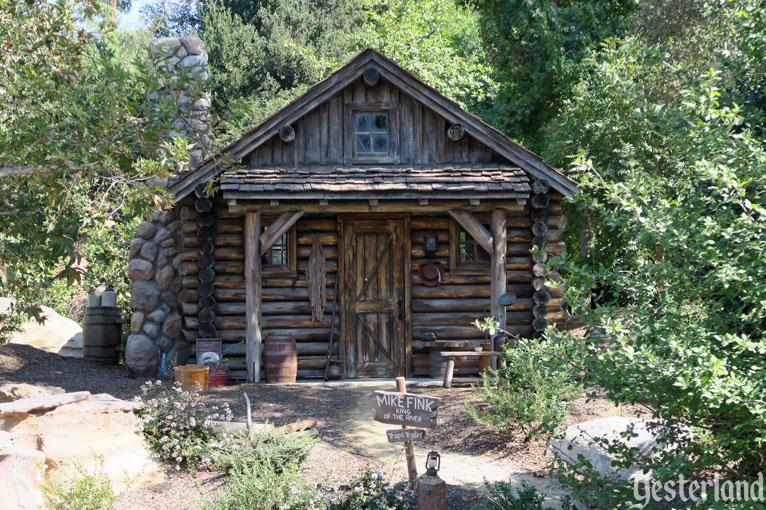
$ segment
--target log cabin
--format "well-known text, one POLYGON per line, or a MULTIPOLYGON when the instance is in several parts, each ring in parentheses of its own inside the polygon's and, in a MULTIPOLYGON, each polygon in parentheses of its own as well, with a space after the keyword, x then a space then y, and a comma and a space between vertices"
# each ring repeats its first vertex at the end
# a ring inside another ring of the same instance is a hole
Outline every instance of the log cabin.
MULTIPOLYGON (((332 358, 338 362, 344 378, 433 376, 439 362, 437 350, 472 350, 486 338, 471 322, 492 315, 509 332, 529 338, 564 318, 560 289, 547 287, 546 258, 564 251, 562 199, 579 191, 575 182, 375 50, 367 49, 223 150, 225 157, 211 157, 168 187, 175 200, 173 211, 153 217, 152 222, 167 225, 177 240, 172 265, 174 273, 162 287, 158 302, 180 327, 175 337, 156 343, 160 352, 184 356, 197 338, 220 338, 231 379, 262 380, 262 349, 272 338, 289 337, 297 340, 299 378, 323 378, 333 336, 332 358), (503 307, 500 297, 511 292, 517 299, 503 307)), ((456 375, 477 375, 477 360, 457 360, 456 375)), ((142 326, 152 314, 146 309, 131 333, 147 336, 142 326)))

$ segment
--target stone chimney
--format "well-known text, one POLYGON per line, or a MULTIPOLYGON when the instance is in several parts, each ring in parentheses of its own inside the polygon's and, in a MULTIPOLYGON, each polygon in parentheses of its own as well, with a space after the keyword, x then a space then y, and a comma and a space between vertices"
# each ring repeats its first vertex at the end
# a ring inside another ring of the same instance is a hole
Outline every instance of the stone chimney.
POLYGON ((195 35, 188 35, 178 38, 160 38, 153 41, 151 45, 152 56, 159 61, 170 75, 167 86, 161 91, 150 96, 150 100, 173 98, 182 106, 193 102, 189 114, 174 120, 171 136, 185 136, 191 141, 195 141, 195 147, 191 153, 188 167, 184 172, 195 168, 208 156, 211 147, 209 122, 210 94, 205 89, 205 84, 210 75, 207 52, 201 39, 195 35), (182 87, 173 86, 179 82, 183 83, 182 87))
MULTIPOLYGON (((154 212, 140 227, 130 245, 128 273, 131 280, 131 307, 130 332, 125 349, 125 362, 131 372, 147 376, 154 376, 167 373, 167 369, 176 364, 185 365, 192 347, 184 337, 182 318, 178 297, 181 287, 179 268, 183 246, 182 221, 177 217, 176 210, 154 212), (162 360, 167 366, 160 367, 162 360)), ((188 165, 181 173, 194 169, 208 156, 211 146, 209 121, 210 95, 205 89, 205 83, 209 76, 208 57, 202 42, 197 36, 190 35, 179 38, 161 38, 152 42, 151 51, 154 58, 170 74, 166 86, 149 97, 149 101, 173 99, 181 105, 191 105, 186 114, 174 121, 171 136, 185 136, 195 143, 188 165)), ((168 187, 170 179, 157 179, 148 185, 168 187)))

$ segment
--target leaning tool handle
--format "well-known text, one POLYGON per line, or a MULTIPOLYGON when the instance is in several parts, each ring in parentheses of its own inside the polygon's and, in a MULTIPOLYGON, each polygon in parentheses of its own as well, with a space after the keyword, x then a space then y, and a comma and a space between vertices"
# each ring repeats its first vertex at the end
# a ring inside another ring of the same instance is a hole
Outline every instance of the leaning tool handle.
POLYGON ((331 327, 330 337, 328 350, 324 374, 324 380, 327 381, 328 377, 329 370, 331 357, 334 350, 334 341, 335 319, 336 314, 337 290, 338 286, 337 279, 337 275, 334 283, 333 300, 332 310, 331 327))

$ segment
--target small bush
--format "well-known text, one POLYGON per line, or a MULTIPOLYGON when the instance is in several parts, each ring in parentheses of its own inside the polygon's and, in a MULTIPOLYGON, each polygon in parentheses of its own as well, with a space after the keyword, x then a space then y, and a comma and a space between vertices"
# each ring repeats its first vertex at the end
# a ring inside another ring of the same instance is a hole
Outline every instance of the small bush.
POLYGON ((507 364, 493 373, 497 377, 485 377, 482 385, 475 389, 476 394, 481 397, 488 406, 478 411, 466 400, 467 411, 478 421, 496 427, 503 433, 510 436, 518 429, 525 435, 525 441, 539 434, 551 436, 569 413, 565 401, 577 397, 580 388, 575 367, 580 365, 568 363, 576 353, 565 345, 544 339, 519 341, 518 347, 506 346, 500 358, 507 364))
MULTIPOLYGON (((534 487, 522 482, 522 488, 514 490, 508 482, 486 483, 488 491, 487 501, 483 507, 475 506, 474 509, 478 510, 482 509, 491 510, 543 510, 544 497, 538 493, 534 487)), ((560 507, 561 510, 577 510, 571 503, 571 499, 567 494, 562 500, 560 507)))
POLYGON ((165 461, 176 464, 177 469, 185 468, 192 469, 209 466, 211 462, 209 455, 209 445, 217 441, 222 437, 212 424, 213 420, 229 421, 232 416, 227 404, 220 406, 206 406, 198 399, 198 391, 184 391, 178 383, 171 387, 163 386, 159 381, 155 383, 149 382, 142 387, 142 398, 143 406, 136 411, 141 420, 143 432, 153 450, 165 461))
POLYGON ((202 510, 280 510, 318 508, 311 505, 315 494, 310 488, 300 484, 298 478, 299 466, 295 464, 286 464, 279 470, 275 470, 269 462, 247 462, 233 467, 223 488, 219 491, 215 500, 202 505, 202 510))
POLYGON ((269 467, 278 474, 288 467, 302 465, 311 453, 316 441, 315 437, 307 434, 267 431, 258 434, 234 433, 226 435, 218 444, 211 448, 214 461, 214 467, 220 470, 230 472, 238 470, 257 464, 269 467))
POLYGON ((52 483, 44 487, 43 491, 48 501, 49 509, 54 510, 108 510, 113 508, 116 496, 109 480, 103 473, 101 467, 93 473, 88 473, 78 466, 77 471, 79 476, 65 484, 61 483, 52 483))
POLYGON ((407 510, 415 508, 413 492, 403 483, 389 485, 382 473, 366 466, 359 476, 350 480, 348 484, 333 490, 325 489, 327 510, 407 510))

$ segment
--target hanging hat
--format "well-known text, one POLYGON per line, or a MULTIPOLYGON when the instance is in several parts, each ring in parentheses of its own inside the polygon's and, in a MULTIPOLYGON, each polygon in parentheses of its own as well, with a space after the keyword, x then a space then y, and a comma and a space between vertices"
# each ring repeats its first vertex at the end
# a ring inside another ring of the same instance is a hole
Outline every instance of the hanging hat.
POLYGON ((439 286, 443 278, 443 271, 441 263, 437 262, 438 263, 424 265, 420 265, 418 270, 420 278, 423 284, 430 287, 439 286))

